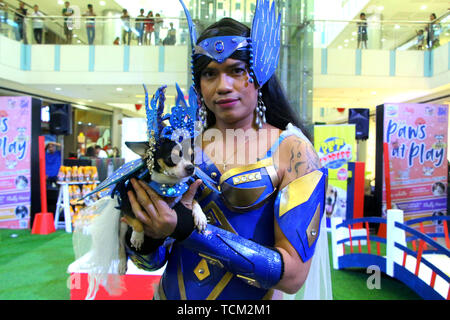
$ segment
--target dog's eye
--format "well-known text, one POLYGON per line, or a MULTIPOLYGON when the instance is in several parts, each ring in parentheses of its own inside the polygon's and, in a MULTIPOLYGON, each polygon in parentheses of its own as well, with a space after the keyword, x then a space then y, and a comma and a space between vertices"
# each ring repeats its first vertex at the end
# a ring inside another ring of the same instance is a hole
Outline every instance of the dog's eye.
POLYGON ((183 158, 183 154, 182 150, 179 150, 178 156, 181 158, 182 156, 183 158))

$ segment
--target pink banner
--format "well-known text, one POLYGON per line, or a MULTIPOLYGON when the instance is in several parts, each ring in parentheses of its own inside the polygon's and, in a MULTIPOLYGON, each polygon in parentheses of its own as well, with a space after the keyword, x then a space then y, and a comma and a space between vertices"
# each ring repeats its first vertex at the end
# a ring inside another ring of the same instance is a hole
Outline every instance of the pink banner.
MULTIPOLYGON (((448 106, 444 105, 416 104, 384 104, 384 123, 383 132, 384 140, 389 146, 389 156, 391 188, 391 194, 393 207, 403 210, 405 214, 405 221, 414 218, 432 215, 447 215, 447 184, 448 164, 447 160, 448 122, 448 106)), ((385 188, 383 184, 383 214, 385 215, 385 188)), ((429 230, 431 226, 427 225, 429 230)))
POLYGON ((31 195, 30 191, 31 173, 30 153, 31 147, 31 97, 0 97, 0 228, 10 228, 14 229, 25 228, 29 228, 30 216, 30 201, 31 195))

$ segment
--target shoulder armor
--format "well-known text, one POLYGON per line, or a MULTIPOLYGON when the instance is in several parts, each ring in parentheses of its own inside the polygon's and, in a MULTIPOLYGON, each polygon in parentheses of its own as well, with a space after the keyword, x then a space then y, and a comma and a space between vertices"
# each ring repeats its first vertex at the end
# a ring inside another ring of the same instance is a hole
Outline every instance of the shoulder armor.
POLYGON ((325 201, 327 178, 327 168, 321 168, 296 179, 280 190, 275 201, 275 217, 283 233, 299 254, 304 262, 310 259, 314 253, 315 244, 319 234, 320 222, 323 216, 325 201))

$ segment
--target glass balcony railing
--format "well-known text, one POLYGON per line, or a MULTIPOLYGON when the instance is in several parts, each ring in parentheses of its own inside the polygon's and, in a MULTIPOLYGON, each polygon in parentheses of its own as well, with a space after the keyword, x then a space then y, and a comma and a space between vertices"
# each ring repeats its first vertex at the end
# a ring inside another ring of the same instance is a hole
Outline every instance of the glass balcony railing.
POLYGON ((121 18, 121 16, 107 17, 98 16, 94 17, 80 16, 71 17, 55 16, 48 16, 34 17, 28 16, 18 18, 14 11, 7 9, 3 11, 0 6, 0 35, 27 44, 33 44, 90 45, 124 45, 187 45, 189 38, 186 20, 171 17, 127 18, 121 18))
POLYGON ((309 32, 314 32, 314 48, 360 49, 387 50, 422 50, 431 49, 447 43, 450 39, 450 35, 449 18, 443 21, 432 23, 428 22, 376 21, 312 21, 307 27, 309 32))
MULTIPOLYGON (((38 18, 28 15, 20 19, 14 10, 0 8, 0 35, 28 44, 34 44, 109 45, 115 44, 122 45, 185 45, 189 43, 189 36, 186 19, 177 17, 147 17, 143 18, 114 16, 98 16, 94 17, 82 16, 63 17, 59 16, 43 16, 38 18)), ((448 12, 434 21, 389 21, 373 19, 362 21, 324 20, 309 20, 295 25, 282 23, 282 43, 288 46, 291 39, 288 33, 300 31, 313 34, 313 43, 308 45, 318 48, 393 50, 424 50, 437 47, 450 41, 450 17, 448 12)), ((197 21, 197 30, 201 31, 203 27, 221 18, 221 11, 217 10, 215 15, 205 15, 201 21, 197 21)), ((250 26, 252 15, 250 9, 240 16, 232 16, 250 26)))

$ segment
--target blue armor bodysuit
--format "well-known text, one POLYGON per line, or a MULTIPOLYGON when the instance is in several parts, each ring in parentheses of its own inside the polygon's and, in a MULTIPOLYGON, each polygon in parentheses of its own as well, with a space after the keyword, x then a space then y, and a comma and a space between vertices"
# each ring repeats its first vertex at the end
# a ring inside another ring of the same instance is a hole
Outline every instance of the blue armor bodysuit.
POLYGON ((202 161, 199 168, 219 185, 220 194, 203 185, 196 198, 208 219, 208 226, 203 235, 195 231, 186 239, 180 242, 167 237, 163 245, 149 253, 137 253, 127 246, 127 253, 133 262, 140 268, 148 270, 157 270, 167 264, 158 289, 159 299, 193 299, 197 300, 234 299, 271 299, 273 294, 272 287, 281 279, 283 270, 282 257, 274 247, 274 214, 283 233, 297 251, 304 262, 312 257, 319 232, 319 226, 323 213, 326 184, 326 169, 317 170, 295 180, 281 190, 277 189, 279 183, 272 156, 283 139, 290 135, 294 134, 305 139, 300 130, 290 124, 264 158, 252 164, 230 169, 222 175, 212 161, 201 151, 202 161))

